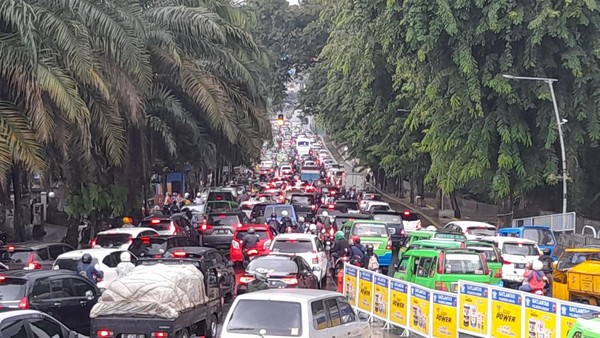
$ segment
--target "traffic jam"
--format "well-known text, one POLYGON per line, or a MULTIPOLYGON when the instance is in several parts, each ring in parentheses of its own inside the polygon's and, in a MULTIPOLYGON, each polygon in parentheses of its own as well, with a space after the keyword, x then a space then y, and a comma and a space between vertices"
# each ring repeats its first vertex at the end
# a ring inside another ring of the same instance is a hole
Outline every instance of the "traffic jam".
POLYGON ((554 233, 546 225, 498 229, 489 223, 456 220, 439 227, 422 225, 419 215, 409 210, 394 210, 382 195, 370 189, 362 174, 350 172, 333 158, 321 139, 290 113, 289 118, 279 115, 271 119, 275 143, 264 146, 261 161, 251 168, 233 167, 229 181, 218 187, 210 187, 191 195, 186 192, 180 207, 172 209, 170 203, 154 208, 148 216, 137 222, 126 216, 122 226, 99 232, 91 239, 87 248, 75 248, 63 243, 9 244, 0 248, 0 338, 67 338, 84 337, 107 338, 270 337, 368 337, 373 335, 368 318, 353 308, 341 292, 344 264, 350 264, 435 290, 457 292, 458 280, 490 284, 560 299, 598 305, 600 294, 596 287, 586 288, 582 284, 596 273, 593 267, 600 259, 600 247, 566 249, 558 257, 554 233))

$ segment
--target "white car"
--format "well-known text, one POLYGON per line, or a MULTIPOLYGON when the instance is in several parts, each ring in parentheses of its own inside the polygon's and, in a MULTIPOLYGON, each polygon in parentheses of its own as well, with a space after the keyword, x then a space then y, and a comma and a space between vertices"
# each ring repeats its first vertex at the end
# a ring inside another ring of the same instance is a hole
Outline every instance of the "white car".
MULTIPOLYGON (((58 256, 53 265, 53 270, 64 269, 74 271, 76 271, 78 263, 81 261, 81 257, 86 253, 89 253, 92 257, 92 263, 95 264, 96 269, 104 273, 104 278, 97 283, 98 288, 103 289, 109 284, 117 278, 116 267, 121 262, 120 257, 121 253, 129 251, 121 249, 108 249, 102 248, 100 249, 87 249, 71 251, 58 256)), ((135 265, 137 258, 131 253, 131 262, 135 265)))
MULTIPOLYGON (((421 230, 422 230, 422 225, 421 221, 418 216, 418 215, 408 210, 406 210, 401 214, 402 219, 402 223, 404 227, 405 232, 407 233, 412 231, 421 230)), ((433 231, 438 230, 434 226, 433 231)))
POLYGON ((373 193, 365 193, 359 202, 359 206, 361 209, 362 210, 366 210, 366 206, 369 201, 383 201, 383 199, 381 196, 381 195, 373 193))
POLYGON ((487 223, 475 221, 452 221, 443 226, 443 229, 451 230, 452 229, 460 228, 465 235, 468 240, 473 240, 480 239, 484 237, 491 237, 496 236, 497 231, 496 226, 487 223))
POLYGON ((497 236, 495 237, 484 237, 483 240, 496 243, 501 253, 503 262, 502 269, 502 278, 504 286, 516 288, 522 283, 523 279, 522 277, 527 263, 538 259, 542 253, 539 248, 536 242, 526 239, 510 237, 497 236))
POLYGON ((293 173, 293 169, 292 166, 288 165, 282 165, 280 168, 280 174, 281 176, 286 175, 291 175, 293 173))
POLYGON ((310 265, 318 279, 321 288, 325 287, 327 280, 327 268, 328 262, 324 246, 321 242, 315 235, 294 233, 278 234, 271 244, 270 251, 274 253, 285 253, 294 254, 301 257, 310 265), (319 271, 314 271, 317 266, 319 271))
POLYGON ((356 313, 342 294, 331 291, 302 289, 270 289, 237 296, 225 319, 222 330, 221 337, 234 338, 257 337, 282 337, 317 338, 346 337, 351 338, 370 337, 370 330, 368 322, 364 316, 356 313), (339 316, 337 320, 329 320, 332 314, 339 316))
POLYGON ((157 231, 151 228, 145 227, 134 227, 130 228, 118 228, 105 231, 99 232, 92 242, 91 245, 92 248, 111 248, 127 250, 131 244, 134 238, 148 237, 160 235, 157 231))
POLYGON ((365 205, 364 209, 366 212, 379 211, 393 211, 393 210, 389 204, 389 203, 381 201, 367 201, 365 205))

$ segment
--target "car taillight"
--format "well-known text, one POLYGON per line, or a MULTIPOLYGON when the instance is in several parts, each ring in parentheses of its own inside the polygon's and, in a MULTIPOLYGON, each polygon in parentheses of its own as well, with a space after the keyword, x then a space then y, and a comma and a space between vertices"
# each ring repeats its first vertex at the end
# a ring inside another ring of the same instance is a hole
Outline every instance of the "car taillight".
POLYGON ((334 229, 335 228, 331 227, 329 233, 331 237, 333 237, 335 233, 334 229))
POLYGON ((298 279, 294 277, 292 278, 283 278, 280 280, 287 284, 291 285, 295 285, 298 284, 298 279))
POLYGON ((392 248, 392 243, 391 239, 388 239, 387 245, 386 246, 386 250, 391 250, 392 248))
POLYGON ((141 239, 143 244, 145 245, 149 245, 150 243, 151 242, 149 237, 142 237, 141 239))
POLYGON ((318 255, 316 251, 313 251, 312 264, 319 264, 319 262, 318 255))
POLYGON ((446 282, 436 282, 435 285, 435 289, 438 290, 447 292, 449 291, 445 283, 446 282))
POLYGON ((152 332, 151 334, 151 338, 167 338, 168 336, 168 332, 160 331, 156 332, 152 332))
POLYGON ((246 276, 241 276, 239 282, 240 280, 240 283, 246 284, 250 283, 256 279, 254 277, 246 276))
POLYGON ((313 210, 317 209, 317 205, 311 205, 311 209, 313 210))
POLYGON ((96 237, 90 241, 90 247, 92 247, 92 248, 96 245, 97 237, 96 237))
POLYGON ((264 244, 263 247, 265 250, 269 249, 269 248, 271 244, 271 240, 267 240, 264 244))
POLYGON ((113 337, 114 333, 111 331, 107 329, 101 329, 97 331, 97 337, 102 337, 100 338, 109 337, 113 337))
POLYGON ((504 259, 503 264, 508 265, 513 264, 513 263, 506 260, 505 261, 504 259))
POLYGON ((172 253, 174 257, 186 257, 187 255, 187 253, 182 251, 177 251, 172 253))
POLYGON ((212 226, 208 224, 205 223, 201 225, 200 230, 202 231, 206 231, 212 229, 212 226))
POLYGON ((495 274, 494 277, 495 278, 500 278, 500 280, 503 276, 502 275, 502 270, 500 269, 498 269, 495 274))
POLYGON ((19 308, 22 309, 29 309, 29 305, 28 298, 26 297, 24 297, 20 300, 19 304, 19 308))
POLYGON ((232 240, 232 248, 236 250, 238 250, 240 248, 239 244, 236 240, 232 240))
POLYGON ((42 269, 42 267, 40 263, 36 262, 29 262, 27 265, 26 270, 38 270, 42 269))
POLYGON ((443 274, 444 270, 444 260, 445 256, 443 252, 441 252, 438 257, 438 268, 437 273, 439 274, 443 274))
POLYGON ((158 219, 153 219, 149 222, 151 222, 151 224, 159 224, 160 222, 160 220, 158 219))
POLYGON ((328 205, 328 207, 326 208, 331 209, 335 209, 335 205, 328 205))
POLYGON ((0 282, 4 282, 6 279, 6 277, 4 276, 0 276, 0 282))

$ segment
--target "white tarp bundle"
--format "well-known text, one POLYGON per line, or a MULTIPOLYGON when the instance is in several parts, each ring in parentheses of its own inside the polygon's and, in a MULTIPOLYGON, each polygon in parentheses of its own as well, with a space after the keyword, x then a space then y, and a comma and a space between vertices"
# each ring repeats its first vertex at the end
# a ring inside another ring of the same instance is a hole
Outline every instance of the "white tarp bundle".
POLYGON ((170 265, 158 264, 150 266, 138 266, 129 274, 110 283, 95 306, 91 309, 90 317, 122 315, 134 315, 153 316, 170 319, 176 319, 182 311, 209 302, 206 294, 203 274, 196 267, 189 265, 170 265))

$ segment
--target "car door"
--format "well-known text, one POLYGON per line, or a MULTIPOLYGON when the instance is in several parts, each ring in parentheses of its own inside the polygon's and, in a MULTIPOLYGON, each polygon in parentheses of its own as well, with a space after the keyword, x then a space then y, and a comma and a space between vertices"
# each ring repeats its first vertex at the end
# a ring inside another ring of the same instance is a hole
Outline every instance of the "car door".
POLYGON ((320 239, 316 238, 315 239, 316 245, 318 258, 319 260, 319 268, 322 270, 317 273, 318 276, 319 274, 320 278, 326 278, 327 276, 327 266, 328 264, 327 257, 324 246, 320 239))
POLYGON ((67 327, 72 328, 78 325, 78 318, 72 314, 79 312, 79 304, 76 299, 73 299, 73 291, 70 283, 65 277, 67 275, 62 275, 58 276, 52 276, 47 279, 50 293, 49 297, 41 301, 48 306, 50 311, 44 311, 66 325, 67 327))
POLYGON ((367 322, 360 322, 357 315, 352 308, 345 297, 337 297, 337 303, 340 314, 341 322, 340 330, 341 328, 344 332, 340 333, 344 337, 356 338, 361 337, 365 334, 365 331, 368 326, 367 322))
POLYGON ((32 290, 29 297, 30 308, 36 310, 49 314, 50 316, 54 316, 57 309, 57 306, 54 301, 50 287, 49 277, 41 278, 34 280, 32 290))
POLYGON ((329 321, 329 325, 331 329, 331 334, 336 337, 346 337, 346 329, 342 324, 342 320, 339 307, 336 298, 328 298, 324 300, 325 309, 328 315, 329 321))
POLYGON ((312 327, 319 337, 331 337, 335 336, 335 332, 336 328, 331 326, 331 321, 330 323, 328 312, 325 305, 324 300, 320 299, 311 302, 310 306, 310 310, 311 315, 310 322, 312 322, 312 327))
POLYGON ((27 332, 26 325, 26 321, 22 320, 7 320, 9 321, 4 321, 0 327, 0 337, 21 338, 29 338, 27 332))
POLYGON ((71 314, 74 318, 74 326, 69 328, 83 334, 89 334, 90 330, 90 324, 89 315, 92 308, 96 303, 99 296, 99 290, 85 278, 77 276, 73 276, 65 279, 72 289, 72 300, 73 306, 71 314))
MULTIPOLYGON (((69 333, 64 326, 52 319, 44 316, 45 317, 34 318, 30 318, 24 321, 26 326, 28 326, 30 333, 30 337, 35 338, 68 338, 69 333)), ((89 335, 89 332, 85 333, 89 335)))

